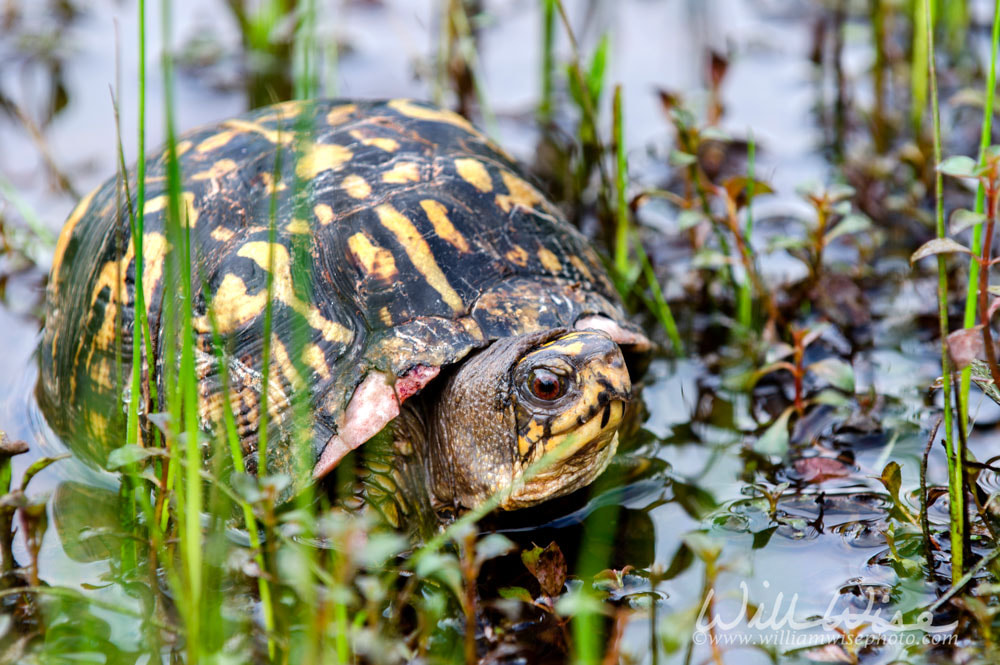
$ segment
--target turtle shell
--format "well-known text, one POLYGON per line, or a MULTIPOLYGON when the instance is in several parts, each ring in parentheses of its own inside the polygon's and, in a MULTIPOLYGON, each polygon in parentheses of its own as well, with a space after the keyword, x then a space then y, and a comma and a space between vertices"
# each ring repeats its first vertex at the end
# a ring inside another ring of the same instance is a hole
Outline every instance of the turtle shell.
MULTIPOLYGON (((409 100, 366 102, 327 100, 277 104, 180 136, 175 147, 182 176, 183 222, 189 235, 200 416, 206 427, 221 418, 225 383, 248 460, 253 465, 261 393, 268 267, 273 277, 268 411, 274 424, 287 423, 293 395, 307 391, 313 417, 316 455, 342 422, 347 403, 364 377, 375 369, 397 379, 417 368, 440 368, 497 338, 575 324, 582 317, 599 314, 632 331, 595 251, 505 153, 458 114, 409 100), (213 323, 225 342, 225 382, 213 346, 213 323)), ((137 188, 133 171, 127 188, 114 178, 86 197, 72 213, 58 241, 47 293, 46 325, 40 352, 40 400, 57 433, 75 432, 98 442, 120 427, 123 389, 128 383, 135 312, 135 259, 128 213, 137 188)), ((144 358, 144 378, 164 388, 164 360, 177 338, 164 333, 179 287, 167 281, 167 157, 162 153, 147 160, 143 212, 143 295, 148 313, 154 358, 144 358)), ((289 470, 292 459, 287 446, 270 445, 268 470, 289 470)), ((146 392, 142 408, 156 412, 146 392)), ((107 452, 94 449, 94 457, 102 462, 107 452)))

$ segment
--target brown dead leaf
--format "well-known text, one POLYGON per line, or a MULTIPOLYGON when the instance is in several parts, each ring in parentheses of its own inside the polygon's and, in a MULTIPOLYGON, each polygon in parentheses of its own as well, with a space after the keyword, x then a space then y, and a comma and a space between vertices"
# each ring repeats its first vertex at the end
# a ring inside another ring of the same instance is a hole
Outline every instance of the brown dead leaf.
POLYGON ((556 596, 561 593, 566 581, 567 573, 567 566, 565 558, 558 545, 553 541, 544 549, 537 546, 530 550, 523 551, 521 555, 523 563, 539 583, 543 594, 547 596, 556 596))

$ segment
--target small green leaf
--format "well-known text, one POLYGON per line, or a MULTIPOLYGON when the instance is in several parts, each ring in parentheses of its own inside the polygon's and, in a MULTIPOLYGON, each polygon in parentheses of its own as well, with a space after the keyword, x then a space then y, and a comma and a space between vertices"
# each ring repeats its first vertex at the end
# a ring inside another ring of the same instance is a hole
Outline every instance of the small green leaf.
POLYGON ((681 540, 700 560, 708 562, 717 560, 722 551, 722 541, 702 531, 692 531, 682 535, 681 540))
POLYGON ((493 559, 507 554, 516 549, 516 545, 508 538, 500 534, 493 533, 483 538, 476 543, 475 556, 476 562, 480 564, 485 561, 493 559))
POLYGON ((516 587, 503 587, 498 589, 498 592, 501 598, 508 599, 518 600, 529 604, 533 603, 533 598, 526 588, 514 586, 516 587))
POLYGON ((673 166, 678 167, 687 167, 697 162, 697 157, 689 153, 681 151, 674 149, 676 150, 672 150, 668 158, 668 163, 673 166))
MULTIPOLYGON (((973 360, 969 365, 972 381, 991 399, 1000 405, 1000 391, 993 381, 989 366, 986 362, 979 360, 973 360)), ((935 385, 940 388, 940 377, 935 385)))
POLYGON ((790 437, 788 427, 788 422, 794 408, 788 407, 781 414, 754 443, 753 449, 760 454, 766 455, 783 456, 788 450, 790 437))
POLYGON ((360 564, 367 567, 382 567, 386 561, 404 551, 408 545, 408 540, 400 534, 387 532, 377 532, 369 535, 361 551, 354 554, 360 564))
POLYGON ((586 82, 591 99, 595 107, 600 99, 602 93, 604 81, 604 76, 607 60, 607 55, 610 41, 609 36, 606 32, 602 37, 592 57, 586 78, 586 82))
POLYGON ((900 465, 894 461, 890 461, 883 470, 879 479, 894 500, 898 499, 901 483, 901 474, 900 465))
POLYGON ((681 211, 677 218, 678 229, 683 231, 693 227, 703 222, 708 220, 707 216, 700 210, 689 209, 681 211))
POLYGON ((942 174, 954 177, 975 177, 977 168, 976 161, 967 156, 952 156, 944 160, 936 167, 942 174))
POLYGON ((561 616, 571 616, 583 614, 603 614, 607 609, 603 603, 591 593, 587 592, 582 586, 559 598, 555 605, 556 612, 561 616))
POLYGON ((111 470, 142 461, 154 456, 165 456, 165 451, 160 448, 141 447, 133 444, 128 444, 115 449, 109 453, 106 467, 111 470))
POLYGON ((718 269, 733 262, 730 257, 718 251, 710 249, 703 249, 694 256, 691 262, 692 267, 700 269, 718 269))
POLYGON ((911 265, 919 260, 932 255, 954 253, 962 253, 971 254, 971 250, 950 238, 935 238, 925 243, 917 250, 913 254, 910 259, 911 265))
POLYGON ((949 233, 953 235, 957 234, 971 227, 979 225, 985 222, 987 218, 985 214, 965 209, 956 209, 951 215, 949 223, 949 233))
POLYGON ((719 128, 710 126, 703 129, 700 133, 701 140, 712 140, 720 142, 732 142, 732 136, 719 128))
POLYGON ((786 236, 776 236, 771 238, 768 244, 767 251, 770 252, 777 250, 793 250, 808 247, 810 243, 805 239, 800 237, 786 236))
POLYGON ((835 183, 828 188, 826 192, 826 196, 831 203, 835 203, 849 199, 855 195, 856 191, 854 188, 848 185, 844 184, 835 183))
POLYGON ((856 233, 867 230, 872 226, 871 220, 865 215, 858 213, 854 213, 846 216, 830 230, 825 234, 825 241, 829 242, 838 237, 844 235, 856 233))
POLYGON ((852 366, 840 359, 831 357, 822 360, 812 364, 807 367, 808 370, 834 387, 849 393, 853 393, 855 389, 855 379, 852 366))

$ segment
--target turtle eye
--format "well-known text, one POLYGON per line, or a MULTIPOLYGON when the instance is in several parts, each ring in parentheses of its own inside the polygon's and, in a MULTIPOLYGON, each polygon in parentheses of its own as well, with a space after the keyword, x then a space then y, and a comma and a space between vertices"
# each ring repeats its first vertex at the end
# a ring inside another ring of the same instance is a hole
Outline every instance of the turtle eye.
POLYGON ((552 401, 562 396, 566 391, 566 382, 564 378, 548 370, 539 368, 532 371, 529 380, 530 389, 532 394, 537 398, 546 401, 552 401))

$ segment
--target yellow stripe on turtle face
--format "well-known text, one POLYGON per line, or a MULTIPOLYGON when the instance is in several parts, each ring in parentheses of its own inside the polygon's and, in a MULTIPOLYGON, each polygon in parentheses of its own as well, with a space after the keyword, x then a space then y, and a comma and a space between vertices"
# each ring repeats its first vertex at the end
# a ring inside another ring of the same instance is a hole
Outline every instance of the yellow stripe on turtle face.
POLYGON ((58 275, 64 255, 76 226, 88 210, 99 189, 94 189, 83 198, 73 210, 63 227, 58 238, 53 258, 51 272, 50 288, 54 296, 58 289, 58 275))
POLYGON ((456 170, 460 177, 480 191, 485 193, 491 191, 493 188, 492 180, 488 171, 482 162, 473 158, 460 158, 454 160, 456 170))
POLYGON ((420 175, 418 165, 413 162, 399 162, 390 170, 383 173, 382 178, 382 182, 390 184, 404 184, 407 182, 420 182, 420 175))
POLYGON ((353 154, 349 149, 343 146, 334 144, 311 144, 304 152, 296 164, 296 173, 302 180, 311 180, 324 171, 337 169, 352 158, 353 154))
POLYGON ((466 253, 470 251, 468 243, 463 235, 457 231, 447 215, 447 208, 438 201, 431 199, 425 199, 421 201, 421 206, 434 228, 437 235, 452 245, 461 252, 466 253))
POLYGON ((527 182, 509 171, 500 169, 501 178, 509 194, 496 194, 496 202, 505 212, 509 212, 515 205, 530 209, 544 200, 541 194, 527 182))
POLYGON ((388 203, 375 208, 382 225, 393 233, 401 244, 410 260, 432 288, 438 292, 444 302, 456 312, 465 311, 465 305, 458 293, 452 288, 440 267, 437 263, 426 241, 411 221, 388 203))
POLYGON ((362 177, 356 174, 352 174, 345 177, 340 185, 348 195, 356 199, 363 199, 367 197, 371 194, 371 187, 362 177))
MULTIPOLYGON (((326 319, 314 305, 302 302, 295 296, 292 283, 289 252, 285 246, 276 242, 273 246, 273 291, 275 299, 291 308, 305 318, 311 327, 317 331, 326 341, 347 345, 353 338, 352 332, 340 323, 326 319)), ((237 252, 239 256, 249 258, 257 263, 264 270, 268 270, 270 244, 265 241, 254 241, 243 244, 237 252)))
POLYGON ((454 112, 442 109, 431 109, 416 105, 409 100, 398 99, 388 102, 388 106, 403 115, 416 119, 445 123, 458 127, 470 133, 479 135, 478 131, 462 116, 454 112))
POLYGON ((398 273, 393 255, 390 251, 373 243, 363 232, 357 232, 349 238, 348 243, 350 250, 366 274, 388 282, 396 277, 398 273))

